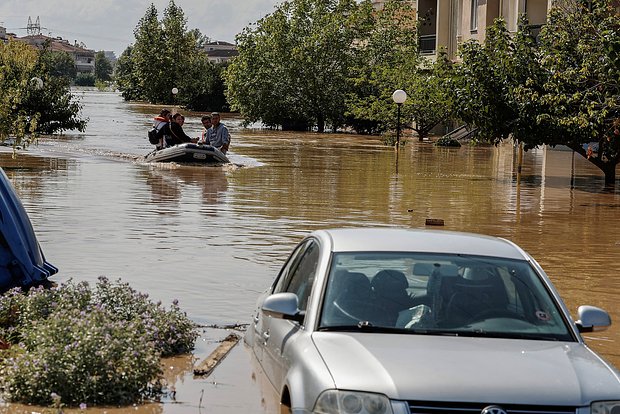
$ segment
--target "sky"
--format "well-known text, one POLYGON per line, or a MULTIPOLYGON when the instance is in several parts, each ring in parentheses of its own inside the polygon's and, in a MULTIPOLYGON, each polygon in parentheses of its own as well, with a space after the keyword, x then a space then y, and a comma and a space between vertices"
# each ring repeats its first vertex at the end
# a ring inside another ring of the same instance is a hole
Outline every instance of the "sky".
MULTIPOLYGON (((114 51, 117 57, 134 41, 133 31, 151 3, 155 5, 161 18, 169 0, 0 0, 0 25, 20 37, 27 35, 26 28, 29 16, 34 24, 39 16, 42 34, 54 37, 60 36, 72 43, 76 40, 85 44, 88 49, 114 51)), ((226 41, 234 44, 236 34, 241 32, 243 28, 255 22, 266 15, 272 13, 281 0, 175 0, 175 4, 182 8, 187 19, 187 30, 196 29, 213 40, 226 41)))

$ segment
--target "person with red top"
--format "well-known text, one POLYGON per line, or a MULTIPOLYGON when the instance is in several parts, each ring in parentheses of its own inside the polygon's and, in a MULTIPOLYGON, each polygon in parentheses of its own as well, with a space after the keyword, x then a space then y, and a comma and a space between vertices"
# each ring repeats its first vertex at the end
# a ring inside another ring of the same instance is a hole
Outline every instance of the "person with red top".
POLYGON ((171 112, 167 109, 161 109, 160 115, 154 118, 154 128, 156 128, 160 137, 159 143, 156 144, 156 149, 160 149, 164 148, 167 140, 170 135, 170 130, 171 112))

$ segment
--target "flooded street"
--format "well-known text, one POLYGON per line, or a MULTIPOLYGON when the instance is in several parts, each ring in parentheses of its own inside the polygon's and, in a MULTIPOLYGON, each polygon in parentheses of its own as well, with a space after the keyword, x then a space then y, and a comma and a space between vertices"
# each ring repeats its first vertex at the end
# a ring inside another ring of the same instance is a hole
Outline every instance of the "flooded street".
MULTIPOLYGON (((529 252, 547 272, 575 317, 580 304, 598 305, 610 312, 613 321, 620 321, 620 232, 620 191, 603 191, 603 175, 586 161, 568 151, 542 149, 525 153, 522 174, 517 182, 516 150, 510 145, 487 147, 438 148, 406 136, 407 142, 397 161, 394 149, 383 145, 381 138, 344 134, 294 133, 242 128, 240 120, 224 114, 222 122, 229 126, 232 137, 230 158, 234 165, 222 167, 150 165, 140 159, 152 149, 145 136, 158 107, 127 103, 116 93, 79 91, 89 123, 85 134, 69 132, 61 138, 44 138, 13 159, 9 147, 0 151, 0 164, 17 190, 29 214, 47 259, 61 271, 51 279, 95 282, 100 275, 119 278, 167 305, 177 298, 192 320, 203 325, 249 323, 257 295, 269 286, 289 252, 308 231, 329 227, 374 226, 423 227, 427 218, 443 219, 447 230, 469 231, 509 238, 529 252)), ((201 380, 192 379, 192 357, 166 362, 169 381, 176 384, 177 400, 136 408, 123 408, 119 412, 169 413, 196 412, 202 407, 207 413, 272 412, 269 396, 262 395, 247 349, 238 345, 212 376, 201 380)), ((620 328, 616 323, 606 332, 587 335, 589 344, 615 365, 620 367, 620 328)), ((203 358, 227 332, 210 329, 198 343, 196 358, 203 358)), ((186 113, 185 133, 198 137, 201 114, 186 113)), ((20 407, 2 407, 2 412, 22 412, 20 407)))

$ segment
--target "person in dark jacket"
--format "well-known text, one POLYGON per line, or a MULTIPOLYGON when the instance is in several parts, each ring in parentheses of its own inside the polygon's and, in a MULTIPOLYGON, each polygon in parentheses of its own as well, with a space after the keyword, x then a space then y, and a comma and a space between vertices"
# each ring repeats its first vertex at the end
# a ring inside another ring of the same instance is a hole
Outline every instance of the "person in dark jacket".
POLYGON ((183 130, 182 126, 184 122, 184 117, 179 113, 175 113, 172 118, 172 122, 170 124, 170 136, 167 140, 167 146, 171 146, 179 144, 192 142, 196 143, 197 139, 189 137, 183 130))

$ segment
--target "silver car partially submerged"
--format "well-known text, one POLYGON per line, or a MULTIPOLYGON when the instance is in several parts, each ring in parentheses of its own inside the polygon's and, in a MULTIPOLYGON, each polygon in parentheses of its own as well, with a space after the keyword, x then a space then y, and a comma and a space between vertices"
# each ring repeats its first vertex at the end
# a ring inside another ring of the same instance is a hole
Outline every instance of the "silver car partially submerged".
POLYGON ((579 321, 574 321, 547 276, 534 259, 513 243, 503 239, 457 232, 379 228, 322 230, 310 234, 295 248, 269 290, 259 299, 256 313, 245 339, 280 399, 281 412, 304 413, 408 414, 477 413, 486 414, 573 413, 620 414, 620 377, 618 371, 588 348, 579 333, 606 329, 612 323, 606 311, 590 306, 578 307, 579 321))

